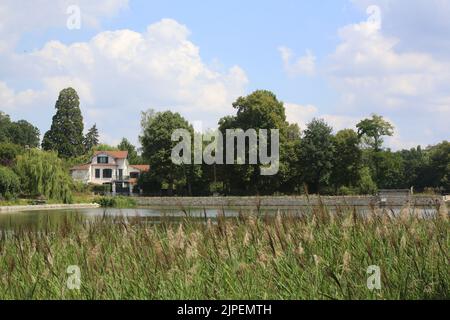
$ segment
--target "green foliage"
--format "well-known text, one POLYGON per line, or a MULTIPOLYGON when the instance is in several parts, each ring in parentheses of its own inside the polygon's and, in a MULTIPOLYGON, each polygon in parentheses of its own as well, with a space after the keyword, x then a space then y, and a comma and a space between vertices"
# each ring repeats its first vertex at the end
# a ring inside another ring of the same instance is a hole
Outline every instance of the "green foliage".
POLYGON ((116 148, 122 151, 128 151, 128 159, 129 163, 133 165, 142 164, 142 160, 141 157, 139 157, 135 146, 125 138, 123 138, 119 145, 116 148))
POLYGON ((391 124, 383 119, 383 117, 375 114, 373 114, 371 119, 365 119, 357 124, 358 132, 359 136, 364 139, 365 143, 369 145, 375 152, 380 151, 383 143, 383 136, 392 136, 394 128, 391 124))
MULTIPOLYGON (((269 130, 276 129, 280 130, 280 166, 278 174, 274 177, 261 176, 260 171, 260 165, 235 165, 237 166, 223 165, 217 166, 218 174, 223 180, 227 193, 244 195, 249 194, 271 194, 281 189, 285 190, 295 186, 297 173, 297 167, 295 164, 300 134, 299 126, 289 124, 286 120, 285 109, 283 103, 277 99, 276 95, 269 91, 263 90, 258 90, 247 96, 238 98, 232 105, 236 110, 236 116, 230 116, 222 118, 219 122, 219 130, 225 138, 227 129, 241 129, 245 131, 249 129, 255 129, 258 135, 260 129, 265 129, 269 130)), ((248 163, 249 148, 247 144, 246 151, 246 158, 248 163)), ((267 148, 270 150, 270 140, 267 148)))
POLYGON ((96 194, 103 194, 108 193, 112 191, 111 189, 112 189, 111 185, 107 184, 102 185, 92 184, 91 186, 90 184, 90 189, 96 194))
POLYGON ((362 152, 359 146, 360 141, 356 131, 349 129, 338 131, 333 142, 334 142, 335 154, 333 164, 333 170, 331 176, 331 183, 337 188, 344 186, 350 187, 357 185, 359 178, 359 171, 361 166, 362 152))
POLYGON ((386 151, 381 151, 375 155, 379 170, 377 185, 381 189, 409 188, 409 186, 405 184, 404 173, 404 166, 403 159, 399 153, 394 153, 386 151))
POLYGON ((313 119, 308 125, 300 144, 300 164, 304 179, 308 186, 308 191, 312 193, 319 193, 322 186, 326 186, 329 182, 329 179, 332 171, 335 152, 335 147, 333 143, 332 128, 326 124, 324 120, 313 119))
POLYGON ((81 156, 85 150, 83 144, 84 137, 83 134, 83 119, 79 105, 80 105, 78 94, 73 88, 68 88, 61 91, 55 107, 56 111, 50 130, 45 134, 42 144, 43 149, 57 151, 59 156, 65 158, 81 156))
POLYGON ((0 165, 3 166, 7 166, 9 167, 13 165, 18 155, 24 152, 23 148, 17 145, 10 143, 0 143, 0 165))
POLYGON ((147 126, 143 128, 143 134, 140 139, 143 150, 142 158, 149 164, 151 168, 157 168, 157 170, 152 170, 155 179, 162 182, 166 182, 169 186, 169 193, 172 193, 175 184, 181 180, 186 180, 187 174, 189 170, 189 165, 177 165, 172 162, 171 158, 172 150, 178 143, 171 140, 172 134, 176 129, 187 129, 193 137, 193 127, 178 113, 174 113, 167 111, 156 113, 151 117, 142 122, 147 126))
POLYGON ((360 169, 360 174, 359 172, 360 178, 358 187, 359 189, 359 193, 364 195, 369 194, 367 195, 372 195, 376 193, 378 189, 376 183, 373 181, 371 173, 370 168, 366 167, 364 167, 360 169))
POLYGON ((97 144, 93 149, 93 151, 121 151, 118 148, 107 144, 97 144))
POLYGON ((431 182, 429 186, 437 188, 444 190, 450 191, 450 142, 444 141, 439 144, 428 149, 430 161, 429 173, 431 177, 431 182))
POLYGON ((98 130, 96 126, 96 124, 94 124, 88 131, 83 141, 84 149, 87 152, 91 150, 96 146, 99 144, 99 135, 98 130))
POLYGON ((102 196, 104 197, 99 197, 94 199, 94 203, 98 203, 101 207, 106 208, 134 208, 138 205, 137 204, 135 200, 129 197, 117 196, 108 197, 102 196))
POLYGON ((20 120, 16 122, 11 122, 10 117, 4 113, 0 111, 0 143, 9 142, 24 147, 26 146, 31 148, 39 146, 40 134, 39 129, 34 126, 28 122, 24 120, 20 120))
POLYGON ((18 176, 10 169, 6 167, 0 166, 0 198, 4 198, 8 200, 15 198, 20 191, 20 180, 18 176))
POLYGON ((55 152, 49 152, 32 149, 22 155, 18 156, 14 170, 20 178, 23 193, 33 196, 43 196, 49 199, 61 201, 65 203, 70 203, 72 199, 71 188, 72 184, 72 180, 64 168, 62 161, 55 152))

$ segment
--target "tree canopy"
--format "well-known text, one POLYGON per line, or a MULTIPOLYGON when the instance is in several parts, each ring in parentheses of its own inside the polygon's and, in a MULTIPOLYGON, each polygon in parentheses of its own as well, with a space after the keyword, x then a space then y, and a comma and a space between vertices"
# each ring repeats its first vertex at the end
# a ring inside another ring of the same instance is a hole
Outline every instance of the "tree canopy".
POLYGON ((142 155, 145 161, 153 168, 158 168, 151 171, 153 179, 161 183, 166 183, 170 194, 173 192, 175 182, 186 179, 189 169, 189 165, 177 165, 173 163, 171 158, 172 150, 179 142, 172 141, 172 133, 178 129, 186 129, 193 134, 193 127, 178 113, 168 111, 164 112, 153 113, 149 118, 147 113, 142 115, 147 118, 141 122, 145 127, 142 128, 143 134, 140 138, 143 152, 142 155))
POLYGON ((85 149, 83 145, 84 136, 83 135, 83 119, 80 108, 79 98, 77 92, 72 88, 66 88, 61 91, 55 107, 56 109, 56 113, 53 118, 50 130, 45 133, 42 145, 42 149, 57 151, 60 156, 66 158, 79 156, 83 154, 85 149))
POLYGON ((40 138, 40 133, 39 129, 31 124, 25 120, 20 120, 16 122, 12 122, 8 115, 0 111, 0 142, 7 142, 11 143, 25 147, 26 146, 31 148, 39 146, 40 138))
POLYGON ((84 149, 87 153, 88 152, 93 149, 93 148, 99 144, 99 133, 95 123, 88 131, 83 141, 84 149))

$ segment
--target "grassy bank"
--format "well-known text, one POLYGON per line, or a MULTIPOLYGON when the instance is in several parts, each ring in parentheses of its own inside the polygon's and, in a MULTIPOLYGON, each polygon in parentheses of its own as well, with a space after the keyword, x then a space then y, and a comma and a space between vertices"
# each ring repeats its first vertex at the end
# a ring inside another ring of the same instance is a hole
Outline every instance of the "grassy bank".
POLYGON ((220 218, 215 222, 187 218, 183 223, 175 223, 168 220, 156 225, 145 224, 138 220, 125 221, 121 218, 102 218, 88 224, 76 216, 68 218, 58 229, 38 234, 23 229, 14 231, 16 236, 2 232, 0 242, 0 299, 18 298, 23 299, 222 299, 429 299, 450 297, 449 253, 450 239, 448 232, 450 225, 446 208, 442 208, 440 216, 424 220, 405 210, 399 218, 390 218, 385 214, 374 212, 365 219, 344 210, 329 216, 324 208, 318 208, 301 217, 280 214, 275 218, 258 217, 243 215, 239 218, 227 219, 220 218), (66 272, 69 265, 79 265, 81 272, 81 290, 69 290, 65 284, 69 276, 66 272), (381 290, 370 291, 367 287, 367 268, 372 265, 380 266, 381 273, 381 290))

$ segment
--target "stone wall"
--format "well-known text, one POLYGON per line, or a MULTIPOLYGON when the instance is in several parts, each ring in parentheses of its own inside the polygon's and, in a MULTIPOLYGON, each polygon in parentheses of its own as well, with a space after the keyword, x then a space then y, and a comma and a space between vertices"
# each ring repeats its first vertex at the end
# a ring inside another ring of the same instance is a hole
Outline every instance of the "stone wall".
MULTIPOLYGON (((379 197, 373 196, 345 196, 323 197, 313 196, 309 197, 303 196, 294 196, 290 197, 147 197, 135 198, 139 206, 150 207, 195 207, 199 208, 236 207, 256 208, 260 207, 269 208, 283 208, 309 206, 323 204, 327 206, 376 206, 381 205, 379 197)), ((414 197, 410 198, 406 197, 388 198, 385 205, 390 206, 405 206, 409 201, 412 205, 421 206, 430 206, 438 204, 442 201, 442 197, 414 197)))

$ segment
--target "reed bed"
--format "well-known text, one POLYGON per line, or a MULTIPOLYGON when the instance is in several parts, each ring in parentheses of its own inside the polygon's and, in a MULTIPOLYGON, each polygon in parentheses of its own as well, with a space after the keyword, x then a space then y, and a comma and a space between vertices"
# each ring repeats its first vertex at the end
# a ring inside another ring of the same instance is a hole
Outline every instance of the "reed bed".
POLYGON ((242 212, 237 218, 226 218, 222 215, 213 220, 186 217, 178 222, 164 218, 158 223, 147 223, 140 218, 104 217, 88 221, 77 215, 70 216, 57 226, 49 226, 40 231, 21 229, 2 231, 0 235, 0 299, 448 299, 450 282, 449 267, 449 224, 447 207, 441 206, 439 215, 424 218, 417 215, 413 209, 406 208, 395 218, 387 212, 374 209, 366 216, 359 215, 350 208, 338 208, 331 215, 325 207, 310 208, 308 212, 291 214, 280 211, 275 217, 242 212), (379 266, 381 273, 381 290, 369 290, 367 286, 367 268, 373 265, 379 266), (81 288, 72 290, 67 287, 67 267, 78 265, 81 272, 81 288))

